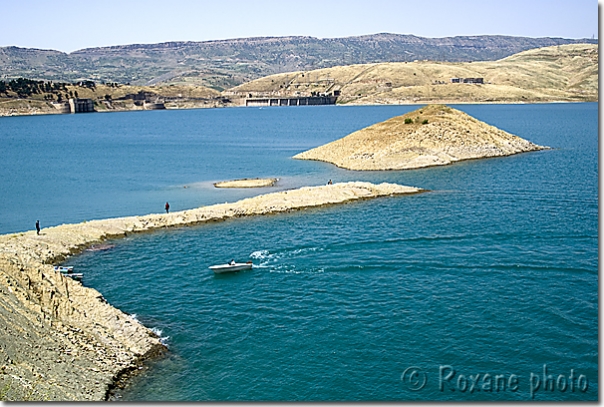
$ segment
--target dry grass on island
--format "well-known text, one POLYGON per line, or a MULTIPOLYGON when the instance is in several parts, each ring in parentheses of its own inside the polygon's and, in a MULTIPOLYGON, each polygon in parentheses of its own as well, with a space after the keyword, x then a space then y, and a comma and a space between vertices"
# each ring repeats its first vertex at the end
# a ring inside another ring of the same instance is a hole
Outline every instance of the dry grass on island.
POLYGON ((275 185, 279 178, 255 178, 253 179, 245 178, 241 179, 227 181, 217 182, 213 184, 216 188, 253 188, 270 187, 275 185))
POLYGON ((547 147, 537 145, 478 120, 458 110, 442 105, 429 105, 417 110, 362 129, 338 140, 296 155, 292 158, 328 162, 342 168, 353 170, 401 170, 446 165, 458 161, 482 158, 507 156, 519 153, 547 149, 547 147))

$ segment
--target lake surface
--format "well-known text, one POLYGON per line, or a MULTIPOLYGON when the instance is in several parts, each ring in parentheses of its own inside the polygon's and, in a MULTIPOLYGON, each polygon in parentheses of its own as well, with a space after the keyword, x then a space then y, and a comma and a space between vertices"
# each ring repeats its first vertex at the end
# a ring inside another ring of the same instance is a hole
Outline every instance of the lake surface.
POLYGON ((243 219, 129 237, 107 252, 87 252, 67 262, 86 274, 84 284, 98 289, 109 302, 160 332, 170 350, 119 396, 125 400, 365 401, 445 400, 598 400, 598 104, 552 104, 548 105, 462 105, 453 107, 551 150, 412 171, 376 172, 345 171, 324 163, 291 160, 293 154, 336 139, 358 129, 415 109, 411 106, 251 108, 0 118, 0 136, 2 140, 0 231, 6 233, 33 229, 36 218, 45 226, 109 217, 161 212, 167 200, 173 211, 238 199, 276 190, 351 180, 397 183, 431 189, 425 194, 378 199, 287 214, 243 219), (230 190, 212 188, 212 182, 239 177, 280 177, 277 188, 230 190), (216 277, 207 267, 233 259, 254 261, 254 270, 216 277))

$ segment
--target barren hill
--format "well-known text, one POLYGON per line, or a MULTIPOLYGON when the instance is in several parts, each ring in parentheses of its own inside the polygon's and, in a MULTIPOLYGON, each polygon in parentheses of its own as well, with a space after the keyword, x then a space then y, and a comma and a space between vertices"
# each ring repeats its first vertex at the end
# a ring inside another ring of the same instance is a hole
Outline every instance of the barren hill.
POLYGON ((233 88, 227 93, 242 96, 257 95, 308 96, 312 94, 340 92, 338 103, 369 104, 452 103, 582 101, 598 101, 598 46, 590 44, 572 44, 529 50, 495 61, 455 63, 429 61, 399 62, 342 66, 311 71, 302 71, 268 76, 233 88), (483 84, 462 82, 469 78, 482 78, 483 84), (461 83, 452 83, 452 78, 460 78, 461 83))
POLYGON ((458 110, 442 105, 430 105, 414 111, 362 129, 338 140, 296 155, 294 159, 325 161, 350 170, 399 170, 444 165, 463 160, 512 155, 517 153, 547 149, 480 121, 458 110))

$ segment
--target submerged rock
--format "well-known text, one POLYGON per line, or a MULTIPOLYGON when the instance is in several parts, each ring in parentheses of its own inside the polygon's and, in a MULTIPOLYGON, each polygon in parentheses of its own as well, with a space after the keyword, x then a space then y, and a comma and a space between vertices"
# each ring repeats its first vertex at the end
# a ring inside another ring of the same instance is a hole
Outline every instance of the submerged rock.
POLYGON ((547 149, 547 147, 537 145, 478 120, 460 111, 444 105, 429 105, 417 110, 362 129, 338 140, 296 155, 292 158, 298 159, 322 161, 332 163, 339 167, 352 170, 397 170, 412 169, 450 164, 458 161, 481 158, 507 156, 519 153, 547 149))

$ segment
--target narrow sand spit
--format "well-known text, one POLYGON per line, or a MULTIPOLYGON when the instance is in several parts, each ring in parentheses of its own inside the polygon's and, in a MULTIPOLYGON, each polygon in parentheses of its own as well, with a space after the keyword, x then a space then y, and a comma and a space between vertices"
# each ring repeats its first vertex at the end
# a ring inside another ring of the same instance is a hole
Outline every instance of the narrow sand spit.
POLYGON ((53 270, 53 265, 90 247, 96 247, 107 239, 164 228, 198 224, 238 217, 270 214, 372 198, 422 192, 423 189, 385 183, 377 185, 363 182, 350 182, 278 192, 232 202, 166 214, 154 214, 92 221, 78 224, 67 224, 43 229, 38 236, 35 231, 0 236, 0 400, 105 400, 115 386, 121 386, 127 373, 143 369, 142 361, 165 350, 158 337, 134 318, 109 305, 99 292, 63 276, 53 270))
POLYGON ((244 179, 233 180, 227 181, 217 182, 213 184, 216 188, 254 188, 267 187, 274 186, 278 179, 276 178, 260 178, 250 179, 246 178, 244 179))

